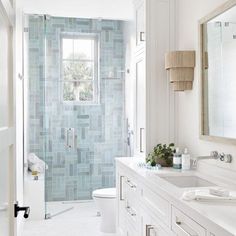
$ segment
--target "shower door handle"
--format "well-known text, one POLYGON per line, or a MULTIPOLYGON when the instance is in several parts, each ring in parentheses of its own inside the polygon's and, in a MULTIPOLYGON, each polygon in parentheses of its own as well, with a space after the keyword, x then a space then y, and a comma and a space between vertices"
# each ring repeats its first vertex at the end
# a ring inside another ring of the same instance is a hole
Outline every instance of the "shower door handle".
POLYGON ((66 143, 66 147, 72 149, 70 148, 74 148, 75 143, 75 139, 74 128, 67 128, 66 131, 66 136, 65 134, 66 141, 65 139, 66 143))

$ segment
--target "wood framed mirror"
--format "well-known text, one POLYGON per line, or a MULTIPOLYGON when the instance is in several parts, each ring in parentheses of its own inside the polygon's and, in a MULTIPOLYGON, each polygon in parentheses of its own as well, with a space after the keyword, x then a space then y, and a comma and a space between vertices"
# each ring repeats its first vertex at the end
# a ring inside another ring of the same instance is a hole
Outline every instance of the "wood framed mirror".
POLYGON ((232 144, 236 144, 236 0, 230 0, 199 21, 200 43, 200 95, 201 121, 200 138, 205 140, 232 144))

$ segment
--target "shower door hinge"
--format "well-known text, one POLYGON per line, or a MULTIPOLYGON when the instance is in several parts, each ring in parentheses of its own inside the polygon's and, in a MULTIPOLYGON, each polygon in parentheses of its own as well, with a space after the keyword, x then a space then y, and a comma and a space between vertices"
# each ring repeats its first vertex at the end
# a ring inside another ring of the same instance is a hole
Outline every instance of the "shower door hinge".
POLYGON ((51 214, 50 213, 46 213, 45 216, 46 221, 47 219, 51 219, 51 214))
POLYGON ((29 32, 29 28, 28 27, 24 27, 24 32, 27 33, 29 32))
POLYGON ((50 20, 50 15, 44 15, 44 20, 50 20))
POLYGON ((20 80, 24 80, 24 75, 19 73, 18 72, 18 77, 20 80))

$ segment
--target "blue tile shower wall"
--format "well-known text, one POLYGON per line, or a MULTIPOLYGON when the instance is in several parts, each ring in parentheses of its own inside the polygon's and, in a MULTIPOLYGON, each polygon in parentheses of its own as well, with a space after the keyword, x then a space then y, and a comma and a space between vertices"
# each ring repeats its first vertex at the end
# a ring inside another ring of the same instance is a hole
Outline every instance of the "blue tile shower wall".
POLYGON ((46 201, 58 201, 91 199, 91 194, 94 189, 106 187, 111 187, 115 185, 115 166, 114 157, 125 155, 124 120, 124 66, 123 21, 64 18, 52 17, 44 21, 42 16, 29 16, 29 128, 29 151, 34 152, 41 158, 45 160, 49 167, 46 173, 46 201), (99 35, 100 39, 100 105, 78 105, 74 106, 61 102, 60 61, 60 36, 61 32, 74 32, 95 33, 99 35), (65 128, 71 127, 75 129, 76 148, 70 150, 65 147, 65 128), (45 55, 45 45, 46 47, 46 58, 45 55))

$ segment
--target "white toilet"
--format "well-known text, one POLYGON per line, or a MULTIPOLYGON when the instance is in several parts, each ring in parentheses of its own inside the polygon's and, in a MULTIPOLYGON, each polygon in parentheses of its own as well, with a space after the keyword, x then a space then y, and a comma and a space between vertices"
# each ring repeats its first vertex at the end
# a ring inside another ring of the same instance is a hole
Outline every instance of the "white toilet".
POLYGON ((106 188, 104 189, 100 189, 93 191, 92 195, 98 210, 100 212, 101 216, 100 230, 104 233, 115 233, 116 231, 116 189, 114 188, 106 188))

